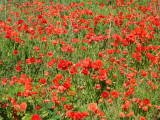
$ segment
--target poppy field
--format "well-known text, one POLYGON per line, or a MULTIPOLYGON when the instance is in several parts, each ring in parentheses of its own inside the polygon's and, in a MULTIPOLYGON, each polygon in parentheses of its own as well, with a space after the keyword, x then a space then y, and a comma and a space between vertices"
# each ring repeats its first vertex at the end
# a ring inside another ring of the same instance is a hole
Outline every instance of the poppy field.
POLYGON ((159 0, 0 0, 0 120, 160 120, 160 6, 159 0))

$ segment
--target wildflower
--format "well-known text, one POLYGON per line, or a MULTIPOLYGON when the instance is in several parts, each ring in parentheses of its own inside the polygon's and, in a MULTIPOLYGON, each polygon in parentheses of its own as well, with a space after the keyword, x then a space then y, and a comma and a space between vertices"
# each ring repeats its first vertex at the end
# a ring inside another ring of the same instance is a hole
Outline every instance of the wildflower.
POLYGON ((64 104, 66 105, 63 106, 65 110, 72 110, 73 109, 73 105, 64 104))
POLYGON ((18 50, 14 50, 13 53, 13 55, 18 55, 19 51, 18 50))
POLYGON ((22 102, 20 105, 20 109, 21 111, 25 111, 27 108, 27 103, 26 102, 22 102))
POLYGON ((139 120, 147 120, 145 117, 141 116, 140 116, 139 120))
POLYGON ((88 69, 83 69, 82 72, 84 75, 89 75, 90 73, 88 69))
POLYGON ((94 70, 99 70, 103 65, 102 61, 100 60, 96 60, 96 62, 93 62, 91 65, 94 70))
POLYGON ((142 61, 141 55, 142 56, 140 52, 134 52, 133 54, 132 52, 132 57, 136 59, 138 61, 142 61))
POLYGON ((22 68, 20 65, 17 65, 15 69, 16 69, 17 72, 19 72, 23 69, 22 68))
POLYGON ((89 113, 87 112, 79 112, 67 111, 66 113, 66 117, 67 117, 77 120, 83 119, 89 115, 89 113))
POLYGON ((31 120, 42 120, 41 116, 37 114, 33 114, 35 115, 32 115, 31 120))
POLYGON ((126 117, 125 113, 121 112, 120 111, 119 115, 121 118, 125 118, 126 117))
POLYGON ((68 70, 69 66, 73 65, 72 64, 72 62, 70 61, 60 60, 57 65, 58 69, 64 70, 68 70))
POLYGON ((88 110, 95 112, 97 112, 95 111, 99 108, 98 107, 96 103, 90 103, 88 106, 88 110))
POLYGON ((36 58, 35 57, 31 57, 31 58, 26 59, 26 64, 32 64, 36 62, 36 58))
POLYGON ((62 47, 61 46, 61 50, 64 52, 66 52, 70 53, 74 52, 74 48, 70 45, 66 45, 62 47))
POLYGON ((134 113, 135 112, 131 111, 127 114, 126 113, 126 117, 130 117, 134 115, 134 113))
POLYGON ((101 85, 100 84, 96 84, 95 87, 95 88, 99 90, 100 88, 101 90, 101 85))
POLYGON ((46 79, 44 78, 40 78, 39 81, 39 83, 44 84, 46 84, 46 79))
POLYGON ((124 110, 128 110, 131 106, 131 102, 130 101, 126 101, 122 106, 123 111, 124 110))
POLYGON ((53 59, 47 63, 47 66, 51 68, 56 62, 58 60, 55 59, 53 59))
POLYGON ((117 91, 111 91, 111 96, 116 99, 117 98, 119 97, 120 93, 117 91))
POLYGON ((101 95, 103 99, 104 98, 108 98, 110 96, 109 92, 105 91, 103 91, 101 95))
POLYGON ((73 66, 69 69, 69 73, 72 74, 76 74, 78 71, 76 67, 77 66, 73 66))

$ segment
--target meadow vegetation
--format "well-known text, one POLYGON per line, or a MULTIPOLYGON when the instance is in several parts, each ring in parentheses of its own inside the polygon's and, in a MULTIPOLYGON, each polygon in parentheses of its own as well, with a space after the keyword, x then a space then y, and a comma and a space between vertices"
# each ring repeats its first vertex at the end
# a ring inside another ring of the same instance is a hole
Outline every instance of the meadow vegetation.
POLYGON ((22 0, 1 0, 0 3, 0 120, 159 120, 160 118, 160 13, 160 4, 158 0, 22 0))

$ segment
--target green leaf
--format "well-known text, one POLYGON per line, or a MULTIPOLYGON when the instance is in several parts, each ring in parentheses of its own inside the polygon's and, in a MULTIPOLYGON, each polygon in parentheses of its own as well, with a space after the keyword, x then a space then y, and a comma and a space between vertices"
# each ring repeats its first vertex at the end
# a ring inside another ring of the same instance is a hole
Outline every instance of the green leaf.
POLYGON ((0 120, 4 120, 3 119, 0 115, 0 120))
POLYGON ((44 111, 42 114, 42 116, 43 118, 49 115, 49 112, 44 111))
POLYGON ((31 114, 27 114, 21 119, 24 120, 30 120, 31 118, 31 114))
POLYGON ((71 86, 70 90, 75 91, 76 91, 76 89, 72 84, 72 88, 71 86))

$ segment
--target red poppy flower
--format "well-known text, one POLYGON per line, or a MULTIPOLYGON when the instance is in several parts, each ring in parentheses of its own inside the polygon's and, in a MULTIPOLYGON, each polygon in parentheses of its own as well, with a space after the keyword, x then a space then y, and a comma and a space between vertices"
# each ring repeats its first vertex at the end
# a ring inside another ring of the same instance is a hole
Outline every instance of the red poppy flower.
POLYGON ((111 96, 114 98, 118 98, 120 94, 118 91, 111 91, 111 96))
POLYGON ((139 120, 147 120, 145 117, 141 116, 140 116, 139 120))
POLYGON ((97 111, 98 107, 96 103, 90 103, 88 106, 88 110, 92 111, 93 112, 97 111))
POLYGON ((108 93, 110 92, 104 91, 103 91, 101 95, 103 98, 108 98, 110 94, 108 93))
POLYGON ((103 66, 103 62, 100 60, 96 60, 96 62, 93 62, 91 65, 94 70, 98 70, 99 69, 103 66))
POLYGON ((42 120, 41 116, 37 114, 36 114, 32 115, 32 116, 31 120, 42 120))
POLYGON ((57 65, 58 69, 64 70, 68 70, 68 67, 72 65, 72 62, 70 61, 60 60, 57 65))
POLYGON ((39 81, 39 83, 43 84, 47 84, 45 83, 47 82, 45 78, 40 78, 39 81))
POLYGON ((66 113, 66 117, 67 117, 77 120, 83 119, 89 115, 89 113, 87 112, 79 112, 67 111, 66 113))
POLYGON ((22 68, 20 65, 17 65, 15 69, 16 69, 17 72, 20 72, 22 68))
POLYGON ((25 111, 27 108, 27 103, 26 102, 22 102, 20 105, 20 109, 21 111, 25 111))
POLYGON ((13 55, 18 55, 19 51, 18 50, 14 50, 13 53, 13 55))

